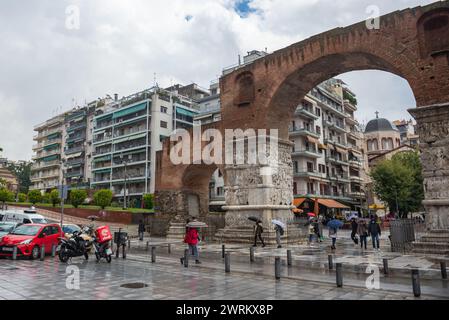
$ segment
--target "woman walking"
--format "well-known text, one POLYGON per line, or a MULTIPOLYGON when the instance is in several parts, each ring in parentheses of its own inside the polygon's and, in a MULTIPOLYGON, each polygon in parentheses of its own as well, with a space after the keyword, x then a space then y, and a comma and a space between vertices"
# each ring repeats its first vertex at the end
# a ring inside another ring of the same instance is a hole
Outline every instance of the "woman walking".
POLYGON ((363 250, 363 246, 365 250, 367 249, 367 245, 368 229, 365 220, 360 220, 358 224, 357 233, 359 235, 361 247, 363 250))
MULTIPOLYGON (((199 254, 197 245, 199 240, 199 235, 197 229, 188 227, 187 230, 184 240, 184 242, 188 244, 190 254, 195 257, 195 260, 196 264, 201 264, 200 260, 199 259, 199 254)), ((181 258, 181 263, 184 264, 184 257, 181 258)))

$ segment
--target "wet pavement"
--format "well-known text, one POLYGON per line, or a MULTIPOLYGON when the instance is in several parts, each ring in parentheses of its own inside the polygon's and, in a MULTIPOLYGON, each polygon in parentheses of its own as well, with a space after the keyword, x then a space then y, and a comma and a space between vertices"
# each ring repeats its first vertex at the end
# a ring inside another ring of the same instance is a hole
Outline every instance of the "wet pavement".
POLYGON ((160 300, 170 299, 193 300, 199 299, 230 300, 246 299, 253 300, 278 299, 309 300, 349 299, 366 300, 401 299, 440 299, 445 297, 430 295, 424 292, 421 298, 415 298, 412 293, 386 290, 369 290, 365 288, 358 288, 345 283, 342 288, 337 288, 335 284, 318 282, 311 280, 286 279, 276 280, 272 277, 266 276, 255 268, 253 273, 239 272, 232 267, 231 273, 225 274, 221 262, 192 265, 186 268, 179 263, 179 258, 174 254, 157 257, 156 263, 151 263, 148 254, 129 254, 127 259, 114 259, 110 265, 105 262, 85 261, 81 258, 74 259, 71 265, 61 263, 55 258, 47 257, 45 261, 13 260, 0 259, 0 299, 28 299, 61 300, 65 299, 86 300, 120 300, 124 299, 141 300, 153 299, 160 300), (75 282, 71 282, 73 269, 79 270, 79 289, 74 288, 75 282), (208 264, 221 268, 215 269, 208 264))

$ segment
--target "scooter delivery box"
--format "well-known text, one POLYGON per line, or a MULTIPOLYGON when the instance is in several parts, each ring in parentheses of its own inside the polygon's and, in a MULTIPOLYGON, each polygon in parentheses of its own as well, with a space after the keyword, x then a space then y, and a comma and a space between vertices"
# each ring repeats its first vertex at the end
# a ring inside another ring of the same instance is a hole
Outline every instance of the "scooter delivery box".
POLYGON ((112 234, 110 230, 109 226, 101 226, 96 229, 95 234, 98 240, 98 242, 102 243, 108 241, 112 240, 112 234))

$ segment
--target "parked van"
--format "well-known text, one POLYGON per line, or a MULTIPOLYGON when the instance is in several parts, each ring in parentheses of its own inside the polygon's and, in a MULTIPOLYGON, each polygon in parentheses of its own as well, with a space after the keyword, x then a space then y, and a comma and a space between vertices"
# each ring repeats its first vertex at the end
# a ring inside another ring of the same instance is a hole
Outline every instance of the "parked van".
POLYGON ((42 215, 36 214, 38 213, 34 210, 8 210, 4 211, 0 211, 3 216, 1 221, 6 222, 11 222, 27 224, 33 223, 36 224, 46 224, 48 223, 46 219, 42 215))

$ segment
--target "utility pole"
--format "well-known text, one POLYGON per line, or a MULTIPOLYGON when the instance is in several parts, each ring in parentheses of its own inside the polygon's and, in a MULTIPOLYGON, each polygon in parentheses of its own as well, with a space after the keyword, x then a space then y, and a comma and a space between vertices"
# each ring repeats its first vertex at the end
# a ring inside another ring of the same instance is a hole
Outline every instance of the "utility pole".
POLYGON ((395 185, 395 192, 396 208, 396 218, 400 217, 399 216, 399 212, 398 201, 397 192, 397 188, 395 185))

